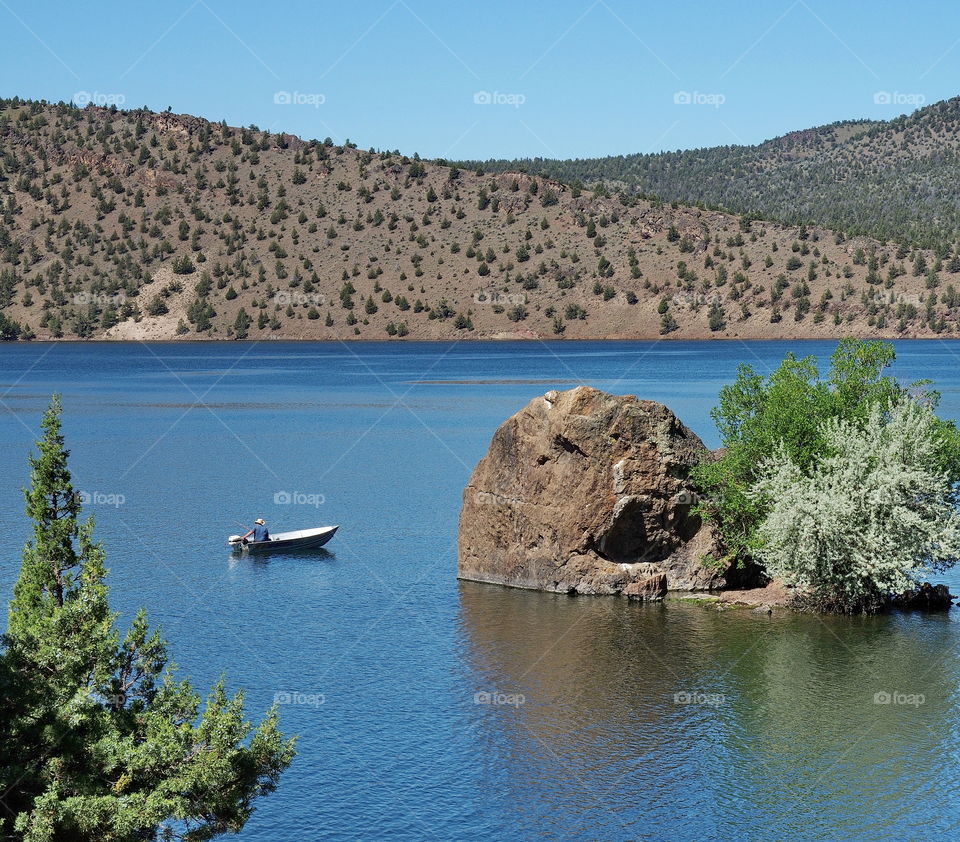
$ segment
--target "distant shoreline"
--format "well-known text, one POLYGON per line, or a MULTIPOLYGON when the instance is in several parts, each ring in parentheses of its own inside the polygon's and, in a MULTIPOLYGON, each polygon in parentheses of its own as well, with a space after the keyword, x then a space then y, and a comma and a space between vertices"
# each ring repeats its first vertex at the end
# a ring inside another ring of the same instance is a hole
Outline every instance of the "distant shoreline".
MULTIPOLYGON (((14 346, 56 344, 89 345, 170 344, 196 344, 243 345, 285 342, 300 343, 408 345, 443 344, 478 344, 533 343, 557 345, 584 343, 628 343, 639 342, 676 344, 689 343, 736 343, 745 342, 762 343, 785 342, 837 342, 846 336, 763 337, 745 336, 695 337, 658 336, 574 338, 514 336, 496 337, 458 337, 431 339, 350 337, 318 338, 272 336, 252 339, 194 338, 126 338, 122 339, 94 338, 83 339, 71 338, 40 338, 29 340, 9 340, 0 342, 0 347, 7 345, 14 346)), ((883 335, 866 337, 853 337, 867 341, 885 341, 960 342, 960 337, 883 335)))

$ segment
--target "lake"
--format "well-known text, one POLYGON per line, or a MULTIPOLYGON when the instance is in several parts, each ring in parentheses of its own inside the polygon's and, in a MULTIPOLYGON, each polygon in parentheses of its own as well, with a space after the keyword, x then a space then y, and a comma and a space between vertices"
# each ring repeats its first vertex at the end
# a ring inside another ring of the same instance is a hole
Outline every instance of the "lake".
MULTIPOLYGON (((247 842, 287 839, 895 839, 960 833, 960 639, 959 612, 851 618, 759 613, 678 603, 642 605, 611 597, 572 597, 456 582, 456 529, 462 489, 498 424, 538 394, 582 384, 664 402, 712 448, 719 442, 708 412, 741 361, 767 373, 788 350, 827 359, 832 342, 708 342, 343 344, 339 343, 3 344, 0 348, 0 520, 8 544, 0 569, 0 594, 7 602, 29 530, 20 489, 27 483, 27 457, 51 392, 61 393, 75 487, 87 493, 107 555, 113 604, 125 624, 142 605, 167 638, 181 673, 203 691, 225 672, 230 688, 245 687, 249 714, 257 718, 277 698, 285 732, 299 734, 298 754, 275 794, 263 800, 239 838, 247 842), (231 556, 224 539, 261 515, 273 531, 340 523, 328 552, 253 558, 231 556)), ((894 374, 906 381, 931 377, 942 392, 941 414, 960 419, 960 341, 898 342, 894 374)), ((942 578, 960 593, 960 572, 942 578)))

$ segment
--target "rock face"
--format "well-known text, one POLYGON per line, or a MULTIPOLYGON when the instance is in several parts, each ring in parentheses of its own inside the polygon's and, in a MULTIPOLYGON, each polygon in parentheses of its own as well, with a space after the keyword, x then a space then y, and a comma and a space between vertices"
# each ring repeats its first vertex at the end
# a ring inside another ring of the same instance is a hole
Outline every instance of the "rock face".
POLYGON ((624 588, 623 592, 629 599, 643 601, 653 601, 662 599, 668 590, 668 580, 666 574, 660 573, 639 581, 633 581, 624 588))
POLYGON ((723 572, 703 564, 704 556, 723 557, 717 532, 691 512, 695 496, 687 478, 691 468, 709 453, 700 440, 664 405, 627 396, 613 396, 591 388, 581 387, 565 392, 552 391, 536 399, 497 429, 487 454, 476 467, 464 492, 459 528, 459 578, 557 592, 602 594, 623 592, 635 599, 659 599, 666 590, 698 590, 724 587, 723 572))

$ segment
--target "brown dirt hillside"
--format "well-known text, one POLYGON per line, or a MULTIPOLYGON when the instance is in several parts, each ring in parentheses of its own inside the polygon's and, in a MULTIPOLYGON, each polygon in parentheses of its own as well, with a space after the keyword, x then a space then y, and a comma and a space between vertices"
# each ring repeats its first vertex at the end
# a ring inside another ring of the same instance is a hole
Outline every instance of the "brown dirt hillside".
POLYGON ((218 124, 189 116, 0 100, 0 334, 10 337, 117 339, 280 338, 328 339, 571 338, 804 338, 956 335, 960 296, 951 282, 960 260, 942 263, 933 254, 861 237, 850 240, 825 230, 786 227, 715 212, 578 190, 525 174, 466 171, 406 157, 218 124))

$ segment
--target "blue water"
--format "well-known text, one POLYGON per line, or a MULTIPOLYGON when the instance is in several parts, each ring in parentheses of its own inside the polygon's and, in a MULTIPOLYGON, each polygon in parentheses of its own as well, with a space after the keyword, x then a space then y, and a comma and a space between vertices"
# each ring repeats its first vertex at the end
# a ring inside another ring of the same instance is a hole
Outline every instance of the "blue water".
MULTIPOLYGON (((839 618, 764 615, 681 604, 642 606, 613 598, 574 598, 456 582, 456 528, 462 488, 498 424, 536 395, 581 384, 665 402, 712 447, 719 443, 708 410, 741 361, 769 371, 787 350, 829 356, 831 343, 523 343, 273 344, 42 344, 0 345, 0 523, 7 545, 0 567, 0 598, 8 599, 28 529, 20 489, 27 481, 26 457, 50 393, 60 392, 76 487, 87 492, 108 557, 113 604, 125 624, 140 605, 162 629, 182 674, 206 689, 225 671, 230 687, 243 687, 252 717, 280 698, 283 729, 299 735, 297 758, 274 795, 262 800, 240 839, 720 839, 894 839, 960 834, 959 614, 839 618), (224 539, 260 515, 274 531, 337 523, 342 527, 324 554, 231 558, 224 539), (496 692, 503 704, 476 704, 475 694, 496 692), (891 694, 892 705, 874 704, 877 692, 891 694), (275 502, 285 492, 301 503, 275 502)), ((960 342, 901 342, 894 373, 905 380, 932 377, 943 393, 942 414, 960 419, 960 342)))

